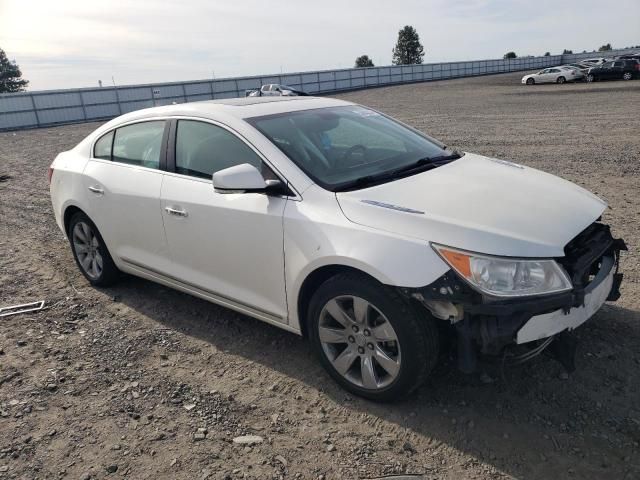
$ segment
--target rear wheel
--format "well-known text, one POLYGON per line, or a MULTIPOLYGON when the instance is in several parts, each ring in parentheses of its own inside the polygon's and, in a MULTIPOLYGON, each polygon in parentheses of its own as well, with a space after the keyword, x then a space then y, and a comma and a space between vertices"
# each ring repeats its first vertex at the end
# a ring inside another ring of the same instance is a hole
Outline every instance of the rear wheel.
POLYGON ((559 84, 564 84, 566 81, 565 77, 561 76, 557 78, 556 82, 559 84))
POLYGON ((535 84, 535 80, 532 78, 530 78, 526 80, 526 84, 529 85, 533 85, 535 84))
POLYGON ((633 77, 633 75, 629 72, 625 72, 623 75, 623 80, 631 80, 633 77))
POLYGON ((312 298, 308 313, 310 337, 315 350, 326 370, 343 388, 357 395, 376 401, 389 401, 397 399, 410 393, 422 383, 437 361, 439 345, 438 331, 434 319, 426 314, 418 315, 417 311, 393 289, 363 275, 348 273, 335 276, 322 284, 312 298))
POLYGON ((82 212, 77 212, 72 217, 69 224, 68 236, 70 241, 72 252, 76 263, 87 280, 94 286, 108 286, 113 284, 118 280, 119 271, 115 265, 102 237, 94 223, 90 220, 88 216, 82 212))
POLYGON ((591 74, 588 74, 586 77, 586 81, 590 83, 594 82, 595 81, 595 77, 591 74))

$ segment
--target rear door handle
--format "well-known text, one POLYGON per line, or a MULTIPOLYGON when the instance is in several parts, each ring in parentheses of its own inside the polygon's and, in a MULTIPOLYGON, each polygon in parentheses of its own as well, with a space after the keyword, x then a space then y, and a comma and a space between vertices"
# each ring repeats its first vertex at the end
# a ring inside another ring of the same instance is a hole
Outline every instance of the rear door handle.
POLYGON ((90 186, 89 185, 88 190, 99 195, 103 195, 104 194, 104 190, 101 188, 97 186, 90 186))
POLYGON ((165 211, 170 214, 176 216, 187 217, 188 215, 187 211, 183 210, 176 209, 171 207, 165 207, 165 211))

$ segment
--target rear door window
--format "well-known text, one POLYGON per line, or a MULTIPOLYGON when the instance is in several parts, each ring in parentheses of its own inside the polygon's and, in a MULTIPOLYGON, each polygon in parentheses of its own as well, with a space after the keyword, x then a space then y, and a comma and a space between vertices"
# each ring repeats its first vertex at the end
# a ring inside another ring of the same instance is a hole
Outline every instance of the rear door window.
POLYGON ((162 141, 165 125, 165 121, 148 121, 125 126, 116 129, 113 144, 113 161, 155 169, 160 169, 160 159, 162 147, 162 141))

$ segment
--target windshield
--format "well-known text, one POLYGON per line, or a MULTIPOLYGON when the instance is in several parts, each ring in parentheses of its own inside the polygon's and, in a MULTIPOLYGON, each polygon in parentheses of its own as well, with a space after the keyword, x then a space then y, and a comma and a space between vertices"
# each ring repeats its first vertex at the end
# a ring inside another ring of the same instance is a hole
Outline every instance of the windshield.
POLYGON ((450 161, 460 156, 446 150, 424 136, 379 113, 364 107, 353 105, 291 112, 247 119, 250 123, 269 139, 319 185, 328 190, 336 191, 348 188, 360 188, 416 173, 420 170, 440 165, 444 159, 450 161), (431 159, 438 160, 437 164, 428 165, 431 159))

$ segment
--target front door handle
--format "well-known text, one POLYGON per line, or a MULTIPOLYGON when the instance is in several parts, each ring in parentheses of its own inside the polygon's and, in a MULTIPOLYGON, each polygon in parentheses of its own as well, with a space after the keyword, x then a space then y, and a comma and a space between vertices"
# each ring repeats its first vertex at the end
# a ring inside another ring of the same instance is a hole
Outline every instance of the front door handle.
POLYGON ((103 195, 104 194, 104 190, 101 188, 97 186, 90 186, 89 185, 88 190, 99 195, 103 195))
POLYGON ((181 210, 170 207, 165 207, 165 211, 170 214, 173 215, 177 216, 186 217, 188 216, 188 214, 185 210, 181 210))

